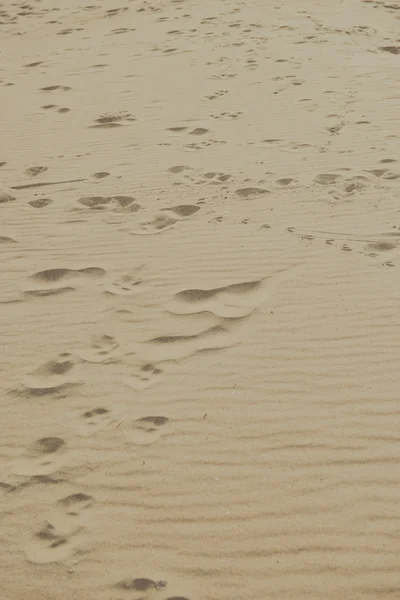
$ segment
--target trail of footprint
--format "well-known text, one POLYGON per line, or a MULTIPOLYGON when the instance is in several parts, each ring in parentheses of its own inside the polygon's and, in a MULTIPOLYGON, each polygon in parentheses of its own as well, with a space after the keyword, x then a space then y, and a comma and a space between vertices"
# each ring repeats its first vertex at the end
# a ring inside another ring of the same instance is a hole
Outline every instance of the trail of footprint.
POLYGON ((176 294, 166 307, 167 311, 177 314, 192 314, 204 312, 210 312, 219 317, 226 318, 242 318, 251 314, 262 304, 268 299, 266 280, 261 279, 254 281, 234 284, 218 288, 204 289, 190 289, 184 290, 176 294))
POLYGON ((170 432, 168 425, 169 419, 162 416, 148 416, 136 420, 131 424, 124 422, 122 431, 124 436, 129 442, 140 445, 148 445, 157 441, 162 437, 166 435, 170 432))
POLYGON ((218 325, 193 335, 179 335, 163 336, 155 338, 141 344, 138 350, 138 354, 141 359, 156 362, 181 359, 202 351, 223 349, 231 346, 236 342, 230 331, 218 325))
POLYGON ((27 560, 34 563, 41 564, 64 561, 78 551, 79 547, 83 540, 82 536, 87 526, 87 513, 94 504, 94 500, 91 496, 81 493, 76 493, 61 499, 56 504, 56 506, 40 529, 26 545, 25 550, 27 560))
POLYGON ((56 391, 75 383, 71 377, 74 364, 71 354, 65 353, 59 356, 55 359, 46 363, 35 370, 25 378, 24 384, 26 389, 37 394, 56 391))
POLYGON ((66 446, 65 442, 62 438, 54 437, 46 437, 37 440, 27 448, 21 456, 13 462, 12 472, 18 475, 27 476, 31 476, 48 475, 53 473, 60 469, 63 465, 65 460, 65 452, 66 446))
POLYGON ((70 285, 65 285, 66 282, 77 283, 81 280, 92 279, 98 279, 105 275, 106 271, 98 267, 88 267, 86 268, 78 269, 58 268, 50 269, 38 272, 30 277, 30 281, 34 284, 25 288, 24 293, 28 295, 39 296, 46 296, 63 293, 69 291, 75 291, 76 288, 70 285))
POLYGON ((200 210, 200 206, 190 205, 179 205, 179 206, 162 209, 160 213, 149 219, 139 223, 138 228, 132 231, 132 234, 137 235, 150 235, 160 233, 174 226, 178 221, 187 219, 200 210))

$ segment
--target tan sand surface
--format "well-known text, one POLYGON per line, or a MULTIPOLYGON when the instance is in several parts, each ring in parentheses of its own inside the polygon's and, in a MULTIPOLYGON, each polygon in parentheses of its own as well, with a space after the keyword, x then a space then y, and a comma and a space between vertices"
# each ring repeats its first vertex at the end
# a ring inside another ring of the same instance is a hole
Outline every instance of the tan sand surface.
POLYGON ((33 0, 26 2, 0 1, 0 168, 1 318, 0 600, 377 600, 400 597, 400 0, 133 0, 127 1, 33 0))

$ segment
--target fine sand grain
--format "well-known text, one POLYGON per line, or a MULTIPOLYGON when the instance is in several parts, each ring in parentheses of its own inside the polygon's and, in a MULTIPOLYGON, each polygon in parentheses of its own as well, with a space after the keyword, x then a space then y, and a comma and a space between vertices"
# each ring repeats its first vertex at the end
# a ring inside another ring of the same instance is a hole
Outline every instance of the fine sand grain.
POLYGON ((400 0, 135 0, 98 2, 35 0, 29 3, 0 1, 0 168, 1 320, 0 587, 2 600, 379 600, 400 598, 400 343, 400 0))

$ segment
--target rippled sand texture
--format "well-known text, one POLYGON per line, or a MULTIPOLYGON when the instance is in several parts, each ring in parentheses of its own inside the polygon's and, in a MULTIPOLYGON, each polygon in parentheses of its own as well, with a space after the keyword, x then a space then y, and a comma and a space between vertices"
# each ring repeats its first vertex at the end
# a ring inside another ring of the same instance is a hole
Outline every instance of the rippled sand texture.
POLYGON ((400 270, 400 2, 389 1, 132 0, 125 3, 35 0, 30 3, 0 3, 0 168, 1 320, 0 585, 2 599, 79 600, 375 600, 400 598, 400 456, 399 452, 400 270))

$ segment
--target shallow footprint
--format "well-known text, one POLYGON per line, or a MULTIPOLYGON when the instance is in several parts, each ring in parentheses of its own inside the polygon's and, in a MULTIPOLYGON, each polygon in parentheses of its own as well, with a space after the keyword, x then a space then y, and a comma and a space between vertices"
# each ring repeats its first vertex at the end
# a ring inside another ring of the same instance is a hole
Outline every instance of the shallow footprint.
POLYGON ((62 438, 54 437, 39 438, 25 450, 22 456, 16 459, 11 470, 16 474, 26 476, 48 475, 54 473, 63 465, 66 446, 65 442, 62 438))
POLYGON ((106 335, 101 335, 93 338, 91 346, 74 350, 74 354, 84 361, 92 363, 108 363, 113 362, 114 357, 120 345, 114 337, 106 335))
POLYGON ((130 388, 138 391, 147 389, 160 382, 163 377, 163 371, 155 365, 151 363, 143 363, 132 368, 131 374, 124 378, 123 382, 130 388))
POLYGON ((240 197, 247 200, 248 199, 254 199, 270 192, 266 189, 254 187, 247 187, 245 188, 240 188, 234 191, 240 197))
POLYGON ((168 208, 160 209, 164 212, 174 213, 172 218, 186 219, 197 213, 200 209, 200 207, 195 205, 179 205, 177 206, 168 208))
POLYGON ((242 318, 251 314, 269 298, 264 280, 260 279, 255 281, 246 282, 229 285, 218 288, 204 289, 189 289, 178 292, 166 306, 167 310, 175 314, 192 314, 204 312, 210 312, 219 317, 226 318, 242 318))
POLYGON ((79 269, 57 268, 44 270, 32 275, 29 279, 33 282, 34 286, 30 286, 25 289, 24 293, 29 295, 44 296, 62 293, 69 291, 74 291, 76 288, 70 285, 65 285, 66 282, 77 283, 83 279, 95 279, 100 278, 105 275, 106 271, 98 266, 79 269))
POLYGON ((113 282, 106 285, 104 293, 107 294, 119 296, 129 296, 137 293, 140 286, 143 283, 141 275, 143 272, 144 267, 142 266, 136 269, 135 271, 130 274, 123 275, 118 279, 113 282))
POLYGON ((124 423, 123 431, 126 438, 131 442, 135 444, 146 445, 156 442, 163 436, 167 434, 169 430, 167 426, 168 418, 161 416, 148 416, 135 420, 131 426, 124 423))
POLYGON ((178 219, 162 214, 158 214, 148 220, 144 220, 138 224, 138 228, 132 231, 132 234, 137 235, 148 235, 157 234, 167 230, 174 226, 177 223, 178 219))
POLYGON ((220 326, 215 326, 193 335, 179 335, 163 336, 155 338, 141 344, 138 350, 138 354, 142 359, 157 362, 172 360, 178 360, 184 358, 201 351, 222 349, 233 345, 234 341, 233 337, 227 330, 220 326))
POLYGON ((87 208, 98 211, 107 210, 112 210, 113 212, 134 213, 139 211, 142 207, 135 201, 134 197, 118 195, 116 196, 87 196, 81 197, 78 201, 81 205, 87 208))
POLYGON ((77 551, 82 540, 81 537, 87 525, 87 511, 94 505, 94 500, 91 496, 81 493, 76 493, 61 499, 57 502, 55 507, 44 524, 27 545, 25 550, 28 561, 39 564, 64 561, 77 551))
POLYGON ((79 432, 83 435, 88 435, 98 431, 110 425, 113 420, 111 414, 111 410, 101 407, 97 407, 87 411, 80 416, 80 423, 78 427, 79 432))
POLYGON ((41 528, 36 533, 30 541, 25 545, 25 554, 28 561, 37 564, 45 564, 55 562, 61 562, 66 560, 76 552, 78 540, 70 537, 59 534, 54 526, 50 522, 45 522, 41 528))
POLYGON ((24 384, 27 389, 38 393, 47 391, 58 390, 67 386, 72 383, 71 373, 74 363, 70 354, 64 353, 59 356, 55 359, 46 363, 35 370, 25 378, 24 384))

